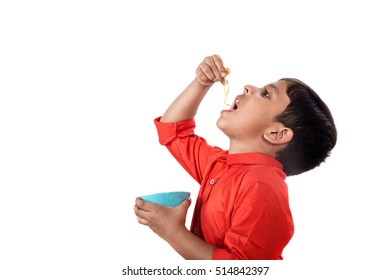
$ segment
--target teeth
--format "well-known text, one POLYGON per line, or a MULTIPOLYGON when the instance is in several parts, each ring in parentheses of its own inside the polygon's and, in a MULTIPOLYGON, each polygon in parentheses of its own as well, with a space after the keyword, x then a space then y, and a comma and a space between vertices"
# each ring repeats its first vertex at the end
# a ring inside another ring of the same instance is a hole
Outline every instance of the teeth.
POLYGON ((237 97, 232 104, 230 108, 230 110, 234 110, 238 109, 238 106, 240 101, 239 101, 237 97))

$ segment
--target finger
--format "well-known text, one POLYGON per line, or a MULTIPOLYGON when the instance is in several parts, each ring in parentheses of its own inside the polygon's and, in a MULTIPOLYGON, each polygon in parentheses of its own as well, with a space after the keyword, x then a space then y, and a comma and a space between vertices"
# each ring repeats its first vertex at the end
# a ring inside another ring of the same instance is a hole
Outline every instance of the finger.
POLYGON ((196 71, 196 76, 199 82, 202 84, 206 86, 210 86, 209 85, 213 84, 213 81, 210 81, 208 78, 203 72, 201 68, 201 66, 199 66, 196 71))
POLYGON ((214 78, 213 80, 214 82, 219 81, 223 82, 223 78, 221 74, 221 71, 224 71, 224 69, 222 61, 218 55, 213 55, 213 56, 205 58, 205 62, 211 70, 211 71, 213 74, 214 78))
POLYGON ((135 201, 135 205, 142 209, 143 209, 143 204, 144 202, 141 198, 137 197, 135 201))
POLYGON ((219 55, 213 55, 212 57, 214 61, 214 64, 217 70, 217 74, 216 75, 219 81, 222 82, 224 81, 224 77, 227 75, 226 70, 224 66, 223 61, 219 55))
POLYGON ((147 220, 149 220, 149 212, 146 211, 136 205, 134 207, 134 212, 137 217, 140 218, 147 220))
POLYGON ((145 219, 139 218, 141 217, 137 217, 137 219, 138 223, 146 226, 149 226, 149 221, 145 219))
POLYGON ((141 209, 148 212, 153 211, 153 210, 156 206, 157 205, 149 202, 147 202, 145 201, 140 198, 136 198, 136 202, 135 204, 141 209))
POLYGON ((184 200, 179 206, 183 208, 186 208, 188 211, 189 206, 190 206, 192 201, 191 198, 188 198, 184 200))
POLYGON ((213 82, 217 81, 217 78, 211 66, 212 65, 207 64, 207 61, 206 63, 202 63, 199 67, 200 73, 200 75, 199 75, 202 81, 209 82, 213 82))
POLYGON ((139 216, 141 210, 136 204, 133 209, 134 209, 134 212, 137 217, 139 216))
POLYGON ((175 208, 174 206, 175 210, 176 210, 180 212, 187 212, 192 200, 189 198, 186 199, 178 205, 175 208))
POLYGON ((136 205, 134 205, 134 212, 137 217, 137 221, 141 224, 145 225, 149 225, 150 223, 150 213, 140 208, 136 205))

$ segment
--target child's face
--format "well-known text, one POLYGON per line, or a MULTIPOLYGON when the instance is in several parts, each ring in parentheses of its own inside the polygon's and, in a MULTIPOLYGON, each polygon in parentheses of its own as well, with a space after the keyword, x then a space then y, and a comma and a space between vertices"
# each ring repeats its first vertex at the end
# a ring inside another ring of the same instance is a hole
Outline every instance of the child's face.
POLYGON ((222 111, 220 117, 217 122, 217 126, 232 140, 244 141, 246 143, 256 142, 261 139, 264 133, 275 125, 275 117, 284 111, 290 102, 290 100, 286 92, 288 84, 286 81, 280 80, 279 81, 269 84, 261 88, 249 85, 245 86, 243 94, 237 96, 230 109, 222 111))

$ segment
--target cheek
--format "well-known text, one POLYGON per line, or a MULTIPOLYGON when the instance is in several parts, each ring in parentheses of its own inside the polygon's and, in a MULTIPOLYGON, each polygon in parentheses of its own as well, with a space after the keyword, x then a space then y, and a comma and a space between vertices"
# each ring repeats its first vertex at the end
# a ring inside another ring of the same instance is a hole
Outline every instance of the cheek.
POLYGON ((231 113, 220 116, 216 123, 217 127, 227 135, 234 137, 238 136, 242 137, 255 136, 255 137, 262 133, 272 121, 272 116, 269 108, 264 108, 260 109, 256 107, 247 106, 240 109, 232 114, 231 113))
POLYGON ((268 110, 258 110, 254 111, 249 111, 245 112, 240 120, 240 125, 243 129, 248 130, 254 133, 258 133, 263 131, 272 121, 272 116, 270 115, 268 110))

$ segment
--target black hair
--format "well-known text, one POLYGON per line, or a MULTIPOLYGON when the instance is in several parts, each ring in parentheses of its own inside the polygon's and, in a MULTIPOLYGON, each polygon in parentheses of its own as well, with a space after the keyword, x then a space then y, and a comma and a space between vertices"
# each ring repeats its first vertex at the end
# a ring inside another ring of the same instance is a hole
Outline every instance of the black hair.
POLYGON ((277 153, 276 158, 283 164, 284 170, 287 176, 296 175, 310 170, 320 165, 329 156, 337 141, 337 132, 332 115, 328 107, 321 99, 314 90, 300 80, 291 78, 284 78, 280 80, 288 82, 287 94, 290 99, 290 103, 282 113, 276 116, 276 120, 292 130, 294 134, 292 139, 285 148, 277 153))

